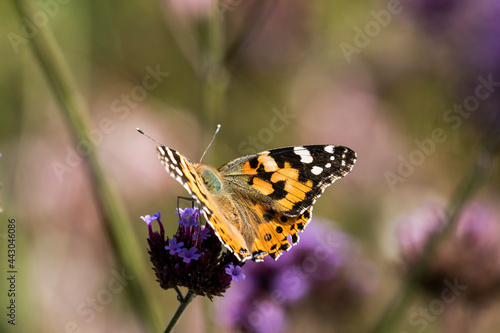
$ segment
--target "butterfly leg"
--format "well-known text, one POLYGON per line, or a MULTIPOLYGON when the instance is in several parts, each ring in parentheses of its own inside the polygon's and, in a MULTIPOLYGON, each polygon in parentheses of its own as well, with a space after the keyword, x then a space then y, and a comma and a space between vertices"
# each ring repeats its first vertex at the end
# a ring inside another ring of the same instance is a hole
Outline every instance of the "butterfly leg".
POLYGON ((194 208, 194 203, 195 205, 196 200, 190 197, 188 197, 178 196, 177 199, 177 210, 179 213, 180 205, 180 200, 184 200, 192 202, 192 207, 190 208, 194 208))

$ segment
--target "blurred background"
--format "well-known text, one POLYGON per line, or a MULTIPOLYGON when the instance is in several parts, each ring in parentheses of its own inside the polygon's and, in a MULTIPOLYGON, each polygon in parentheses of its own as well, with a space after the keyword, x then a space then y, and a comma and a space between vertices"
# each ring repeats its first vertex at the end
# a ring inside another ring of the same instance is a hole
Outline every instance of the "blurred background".
POLYGON ((498 294, 500 283, 499 175, 495 157, 499 134, 500 81, 500 4, 494 0, 306 1, 246 0, 77 1, 43 0, 27 1, 32 11, 20 12, 14 1, 1 1, 0 78, 0 268, 1 332, 130 332, 163 331, 178 306, 174 290, 163 291, 156 282, 147 253, 147 226, 139 217, 161 211, 169 236, 176 231, 175 199, 188 193, 166 173, 156 157, 156 144, 135 131, 136 127, 196 162, 208 144, 217 124, 223 125, 203 163, 216 166, 243 155, 277 147, 311 144, 345 145, 356 151, 359 159, 350 175, 328 188, 315 205, 313 221, 303 235, 303 241, 276 262, 248 263, 242 270, 248 277, 213 302, 198 296, 186 310, 175 332, 368 332, 376 326, 413 269, 430 234, 441 230, 448 201, 460 195, 460 183, 472 174, 472 184, 462 196, 456 227, 449 231, 408 301, 388 332, 497 332, 500 325, 498 294), (8 237, 8 219, 16 220, 16 326, 9 324, 8 237), (67 65, 76 85, 53 89, 58 72, 31 49, 38 45, 63 56, 53 63, 67 65), (72 95, 80 95, 87 125, 83 131, 64 107, 72 95), (313 256, 320 238, 331 233, 337 240, 328 259, 313 256), (295 268, 291 286, 280 283, 285 269, 295 268), (102 179, 114 194, 103 195, 102 179), (102 177, 92 176, 97 163, 102 177), (43 36, 54 34, 53 44, 43 36), (119 213, 108 213, 112 205, 119 213))

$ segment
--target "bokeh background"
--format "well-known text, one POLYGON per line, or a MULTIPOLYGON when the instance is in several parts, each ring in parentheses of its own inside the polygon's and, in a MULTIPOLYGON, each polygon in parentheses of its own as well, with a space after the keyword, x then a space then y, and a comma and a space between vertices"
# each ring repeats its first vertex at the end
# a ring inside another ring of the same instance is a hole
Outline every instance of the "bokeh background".
POLYGON ((14 1, 0 2, 0 154, 0 271, 1 332, 130 332, 163 331, 178 305, 174 290, 164 291, 156 283, 146 250, 147 227, 139 216, 162 211, 169 235, 176 231, 176 196, 187 196, 185 190, 167 175, 156 156, 155 143, 134 131, 137 126, 162 143, 198 162, 218 123, 223 126, 203 161, 215 167, 239 156, 281 146, 328 143, 349 146, 359 155, 352 173, 328 189, 315 205, 313 223, 326 229, 306 229, 311 234, 278 261, 244 266, 248 278, 229 289, 227 296, 211 302, 198 296, 189 306, 176 328, 176 332, 368 332, 374 329, 405 284, 429 234, 447 217, 443 210, 451 199, 462 196, 467 216, 458 218, 458 228, 452 229, 414 289, 414 297, 402 306, 389 332, 497 332, 500 325, 497 291, 500 284, 499 176, 495 160, 499 129, 500 73, 500 5, 497 0, 327 1, 240 0, 82 1, 43 0, 26 2, 32 11, 20 12, 14 1), (16 219, 16 326, 7 323, 7 261, 8 219, 16 219), (320 259, 315 266, 307 266, 319 237, 330 232, 344 239, 331 255, 341 257, 326 274, 317 267, 331 267, 320 259), (31 49, 36 44, 63 56, 54 63, 66 64, 76 84, 66 89, 53 89, 57 71, 31 49), (292 267, 306 269, 308 285, 282 287, 284 299, 269 296, 277 287, 268 282, 292 267), (64 96, 80 95, 87 122, 86 132, 74 127, 64 96), (443 299, 444 281, 455 282, 468 286, 443 299), (102 177, 92 177, 93 163, 98 163, 102 177), (472 185, 461 192, 460 185, 470 176, 472 185), (114 195, 102 194, 102 178, 114 195), (251 293, 244 283, 255 283, 251 293), (53 44, 44 37, 53 34, 53 44), (119 213, 107 212, 112 205, 119 213))

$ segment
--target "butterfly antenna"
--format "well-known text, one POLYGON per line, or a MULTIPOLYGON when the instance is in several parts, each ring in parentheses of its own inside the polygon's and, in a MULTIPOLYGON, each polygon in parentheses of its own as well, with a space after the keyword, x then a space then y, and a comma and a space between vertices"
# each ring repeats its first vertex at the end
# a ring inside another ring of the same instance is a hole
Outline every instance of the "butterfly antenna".
POLYGON ((214 134, 210 142, 200 159, 199 163, 201 163, 201 162, 208 150, 212 144, 216 136, 220 129, 221 125, 219 124, 218 124, 214 134))
POLYGON ((156 140, 151 137, 143 132, 141 129, 137 128, 136 129, 137 131, 148 138, 156 143, 161 146, 165 146, 164 145, 160 143, 156 140))

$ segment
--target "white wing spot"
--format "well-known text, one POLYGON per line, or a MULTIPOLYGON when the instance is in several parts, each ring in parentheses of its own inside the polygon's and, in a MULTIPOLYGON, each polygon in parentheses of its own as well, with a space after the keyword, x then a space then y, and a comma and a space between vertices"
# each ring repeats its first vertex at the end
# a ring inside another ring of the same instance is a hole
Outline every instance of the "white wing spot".
POLYGON ((296 146, 298 147, 294 147, 294 152, 295 154, 300 156, 301 157, 300 161, 303 163, 312 163, 313 161, 313 159, 309 151, 305 148, 301 146, 296 146))
POLYGON ((342 166, 345 166, 346 164, 345 160, 342 160, 341 163, 342 166))
POLYGON ((323 168, 316 166, 314 166, 311 170, 311 171, 314 175, 318 175, 322 173, 323 172, 323 168))
POLYGON ((177 165, 177 162, 173 155, 172 151, 169 149, 167 149, 167 152, 169 156, 171 162, 175 165, 177 165))
POLYGON ((325 168, 330 168, 331 167, 331 163, 327 163, 325 166, 325 168))
POLYGON ((324 150, 329 153, 332 154, 334 153, 334 148, 336 147, 332 145, 328 145, 324 147, 324 150))
POLYGON ((330 158, 330 160, 333 160, 331 161, 335 160, 335 156, 332 155, 330 158))

